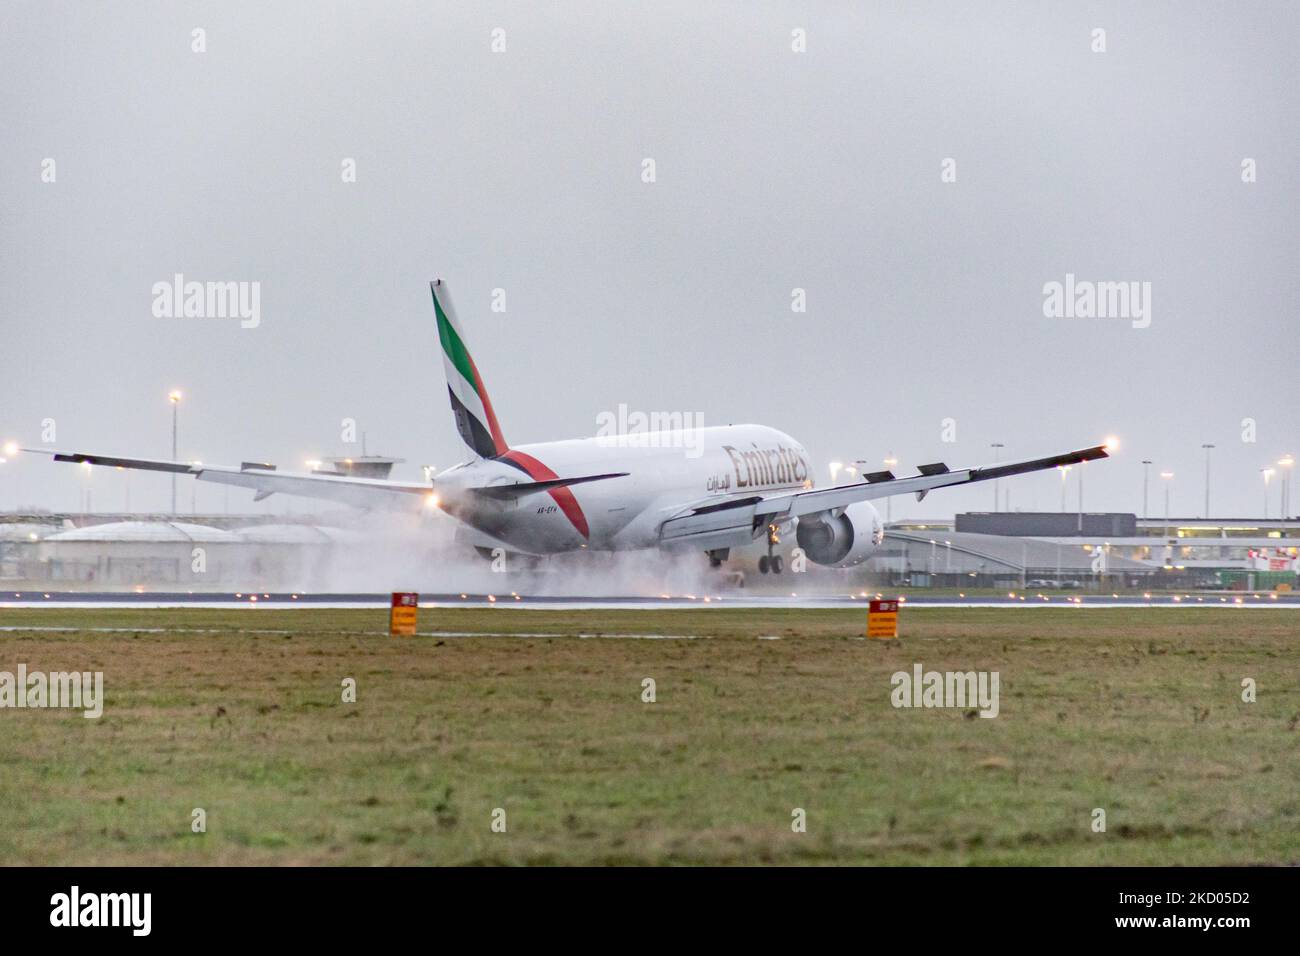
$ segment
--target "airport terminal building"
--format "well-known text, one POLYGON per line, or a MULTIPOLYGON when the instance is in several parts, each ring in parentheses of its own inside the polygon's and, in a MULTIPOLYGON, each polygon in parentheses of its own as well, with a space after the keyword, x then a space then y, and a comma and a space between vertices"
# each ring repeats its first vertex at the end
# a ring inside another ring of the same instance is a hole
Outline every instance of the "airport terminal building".
POLYGON ((952 522, 893 522, 887 525, 884 546, 871 560, 871 569, 890 584, 918 586, 989 586, 993 587, 1072 586, 1113 584, 1131 587, 1222 587, 1248 589, 1295 586, 1300 564, 1300 521, 1293 519, 1141 519, 1130 513, 980 512, 957 514, 952 522))
POLYGON ((300 587, 326 577, 340 553, 366 545, 364 535, 347 528, 261 516, 187 516, 185 520, 163 515, 95 515, 13 515, 0 519, 0 589, 114 590, 137 589, 214 590, 266 581, 268 586, 300 587))

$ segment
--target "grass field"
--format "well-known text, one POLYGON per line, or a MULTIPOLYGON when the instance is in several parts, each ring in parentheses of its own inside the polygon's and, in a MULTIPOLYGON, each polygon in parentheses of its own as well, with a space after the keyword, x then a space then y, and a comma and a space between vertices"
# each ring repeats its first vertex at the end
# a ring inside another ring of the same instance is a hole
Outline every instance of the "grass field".
POLYGON ((103 670, 106 702, 101 720, 59 710, 0 710, 0 860, 9 864, 692 864, 1300 864, 1300 617, 1285 610, 1165 609, 905 609, 899 641, 861 641, 861 610, 528 611, 509 609, 425 609, 419 626, 445 632, 526 632, 529 636, 388 638, 384 611, 73 609, 0 610, 0 626, 124 628, 120 631, 0 632, 0 670, 103 670), (889 676, 918 662, 928 670, 997 670, 1001 678, 1000 716, 984 720, 957 709, 894 709, 889 676), (578 638, 578 634, 693 636, 697 639, 578 638), (207 833, 191 833, 192 809, 206 810, 207 833), (806 810, 807 833, 791 832, 793 808, 806 810), (341 681, 356 680, 357 703, 341 702, 341 681), (1240 699, 1246 676, 1258 682, 1258 702, 1240 699), (1106 833, 1092 832, 1093 808, 1106 810, 1106 833), (643 678, 656 681, 656 702, 641 702, 643 678), (506 833, 491 831, 493 809, 505 810, 506 833))

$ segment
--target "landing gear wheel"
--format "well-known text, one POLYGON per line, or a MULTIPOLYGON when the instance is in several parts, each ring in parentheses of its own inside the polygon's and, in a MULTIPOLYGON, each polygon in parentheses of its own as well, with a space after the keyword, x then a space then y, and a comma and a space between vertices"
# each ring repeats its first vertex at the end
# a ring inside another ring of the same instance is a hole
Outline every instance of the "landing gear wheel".
POLYGON ((781 574, 783 567, 782 557, 773 553, 773 547, 779 543, 778 526, 774 524, 767 524, 767 554, 759 558, 759 571, 766 574, 770 569, 772 574, 781 574))

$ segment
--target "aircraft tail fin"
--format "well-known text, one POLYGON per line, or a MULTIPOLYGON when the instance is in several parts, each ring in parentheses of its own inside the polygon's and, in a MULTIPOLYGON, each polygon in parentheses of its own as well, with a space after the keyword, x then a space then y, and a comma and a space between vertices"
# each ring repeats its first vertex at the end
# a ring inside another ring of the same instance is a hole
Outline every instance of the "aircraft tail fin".
POLYGON ((430 282, 451 407, 458 432, 464 442, 476 456, 487 458, 502 455, 509 450, 482 379, 467 346, 444 282, 440 279, 430 282))

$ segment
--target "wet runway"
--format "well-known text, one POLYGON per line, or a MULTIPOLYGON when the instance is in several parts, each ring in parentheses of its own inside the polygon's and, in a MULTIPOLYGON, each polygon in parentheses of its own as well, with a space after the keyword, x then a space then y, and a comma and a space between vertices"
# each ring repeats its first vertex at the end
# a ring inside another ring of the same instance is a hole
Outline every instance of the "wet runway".
MULTIPOLYGON (((789 608, 798 609, 863 607, 872 597, 897 598, 911 608, 954 608, 1057 607, 1088 608, 1166 607, 1283 608, 1300 609, 1300 593, 1280 594, 1272 592, 1150 594, 1121 595, 1105 594, 1069 595, 1014 591, 1003 595, 899 595, 891 592, 776 596, 738 593, 718 595, 605 596, 448 593, 420 595, 420 608, 457 606, 568 610, 624 609, 635 610, 687 608, 789 608)), ((125 608, 233 608, 387 608, 391 601, 388 593, 227 592, 138 592, 0 591, 0 613, 6 608, 58 607, 84 609, 125 608)))

